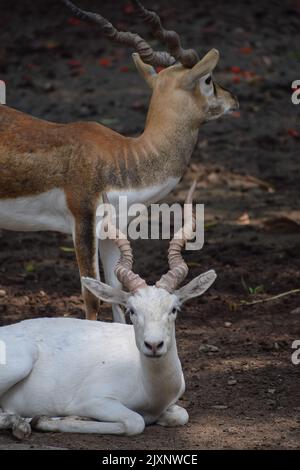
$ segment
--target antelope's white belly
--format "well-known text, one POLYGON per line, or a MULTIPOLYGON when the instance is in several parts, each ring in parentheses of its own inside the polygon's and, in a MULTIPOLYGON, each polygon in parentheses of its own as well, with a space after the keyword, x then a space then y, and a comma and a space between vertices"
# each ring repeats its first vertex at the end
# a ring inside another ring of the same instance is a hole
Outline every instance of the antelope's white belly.
POLYGON ((21 197, 13 199, 0 199, 0 228, 9 230, 24 231, 43 231, 48 230, 68 233, 72 233, 72 216, 67 206, 64 191, 59 189, 54 189, 35 196, 21 197))
MULTIPOLYGON (((73 217, 67 206, 64 191, 58 188, 38 195, 11 199, 0 199, 0 228, 9 230, 22 231, 44 231, 49 230, 72 234, 73 222, 73 217)), ((176 185, 180 178, 175 178, 171 177, 162 184, 140 189, 135 189, 113 190, 108 192, 109 202, 118 208, 119 204, 119 196, 127 196, 127 210, 133 203, 141 203, 147 205, 162 200, 176 185)))

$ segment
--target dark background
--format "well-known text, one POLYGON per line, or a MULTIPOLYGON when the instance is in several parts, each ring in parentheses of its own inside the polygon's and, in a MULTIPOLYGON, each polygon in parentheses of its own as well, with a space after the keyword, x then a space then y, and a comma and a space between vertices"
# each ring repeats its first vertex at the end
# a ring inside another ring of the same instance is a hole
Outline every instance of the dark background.
MULTIPOLYGON (((148 428, 143 436, 128 439, 97 436, 75 436, 34 433, 25 444, 35 447, 56 446, 68 448, 147 448, 151 449, 242 448, 299 448, 299 422, 300 416, 299 369, 291 363, 292 341, 300 338, 299 314, 299 292, 274 300, 249 306, 241 305, 241 301, 267 300, 272 296, 300 288, 299 234, 300 230, 299 194, 300 190, 299 152, 300 132, 299 119, 300 107, 291 103, 291 82, 300 78, 300 1, 157 1, 144 4, 158 10, 166 27, 175 29, 181 34, 184 46, 196 48, 201 55, 213 47, 220 49, 221 59, 215 74, 218 81, 238 95, 241 111, 202 127, 191 165, 182 181, 167 200, 181 202, 192 179, 198 177, 196 201, 206 204, 206 242, 202 251, 185 253, 190 269, 189 279, 210 268, 216 269, 219 278, 206 297, 190 302, 184 309, 178 323, 178 343, 188 388, 181 403, 189 410, 190 422, 185 428, 168 430, 156 426, 148 428)), ((2 1, 0 5, 0 78, 7 83, 7 104, 35 116, 53 121, 96 120, 127 135, 139 134, 143 129, 150 93, 133 67, 129 50, 111 44, 104 39, 96 26, 77 21, 59 1, 2 1)), ((32 317, 61 315, 83 317, 79 280, 71 240, 63 235, 52 233, 25 234, 2 231, 0 239, 0 323, 5 324, 32 317)), ((78 0, 78 6, 103 13, 121 29, 129 28, 151 38, 133 12, 129 0, 107 2, 78 0)), ((166 242, 143 241, 135 244, 136 269, 152 283, 166 268, 166 242)), ((0 447, 18 446, 4 431, 0 436, 0 447)), ((102 319, 110 320, 110 307, 104 305, 102 319)))

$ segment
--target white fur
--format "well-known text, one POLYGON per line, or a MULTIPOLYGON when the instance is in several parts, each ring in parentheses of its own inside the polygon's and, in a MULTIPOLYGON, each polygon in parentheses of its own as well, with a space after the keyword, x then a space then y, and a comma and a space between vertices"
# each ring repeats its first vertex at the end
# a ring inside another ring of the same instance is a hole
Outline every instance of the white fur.
POLYGON ((57 423, 45 418, 39 423, 40 429, 73 432, 90 432, 132 435, 142 432, 146 424, 160 420, 166 425, 163 419, 164 411, 175 402, 184 391, 184 380, 176 349, 175 338, 171 348, 162 358, 154 359, 143 357, 136 346, 133 326, 128 325, 114 324, 62 318, 48 319, 44 318, 26 321, 0 329, 0 338, 7 344, 7 366, 1 366, 0 385, 0 406, 3 411, 3 418, 9 413, 31 418, 38 415, 54 417, 69 416, 85 416, 100 422, 89 424, 85 422, 64 421, 57 423))
POLYGON ((0 429, 12 429, 16 437, 26 436, 31 431, 24 419, 44 415, 36 424, 38 429, 46 431, 79 432, 109 434, 137 434, 143 431, 145 424, 156 423, 166 426, 184 425, 188 420, 188 412, 175 404, 184 391, 185 384, 177 349, 175 335, 175 321, 180 304, 197 293, 201 295, 214 281, 215 273, 210 271, 197 277, 186 286, 173 294, 155 286, 147 286, 133 294, 124 292, 94 279, 83 278, 83 285, 102 300, 114 303, 122 303, 129 311, 133 325, 115 324, 63 318, 44 318, 24 321, 14 325, 0 328, 0 339, 6 346, 6 364, 0 366, 0 429), (52 419, 58 417, 68 417, 64 420, 52 419), (81 421, 86 416, 88 421, 81 421))
POLYGON ((119 196, 126 196, 128 199, 128 206, 135 203, 142 203, 148 206, 149 204, 154 203, 161 200, 172 191, 172 189, 176 186, 180 179, 181 178, 169 177, 161 184, 148 187, 140 189, 134 189, 112 190, 108 192, 108 196, 109 202, 115 206, 117 206, 119 196))
POLYGON ((65 195, 63 190, 57 188, 35 196, 22 197, 13 199, 0 199, 0 228, 9 230, 32 231, 39 231, 50 230, 68 233, 72 233, 72 222, 73 218, 67 207, 65 195))
MULTIPOLYGON (((32 231, 37 231, 52 230, 71 234, 73 225, 73 217, 68 208, 66 202, 65 194, 63 190, 56 188, 47 192, 35 196, 21 197, 13 199, 0 199, 0 228, 9 230, 32 231)), ((143 203, 146 205, 157 201, 169 193, 176 185, 179 179, 170 177, 167 181, 160 185, 155 186, 142 189, 132 189, 109 191, 108 196, 110 201, 114 206, 118 206, 118 196, 128 196, 128 206, 134 203, 143 203)))

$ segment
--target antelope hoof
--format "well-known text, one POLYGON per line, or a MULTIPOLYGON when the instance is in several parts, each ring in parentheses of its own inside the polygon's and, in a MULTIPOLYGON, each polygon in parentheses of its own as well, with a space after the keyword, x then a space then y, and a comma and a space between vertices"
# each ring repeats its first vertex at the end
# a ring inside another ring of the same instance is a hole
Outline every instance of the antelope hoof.
POLYGON ((31 432, 31 427, 29 423, 23 419, 19 419, 13 426, 12 429, 12 433, 18 440, 22 440, 30 436, 31 432))
POLYGON ((162 426, 169 427, 181 426, 186 425, 189 419, 189 416, 187 412, 183 407, 176 405, 172 405, 170 408, 165 411, 159 419, 157 423, 158 424, 162 426))

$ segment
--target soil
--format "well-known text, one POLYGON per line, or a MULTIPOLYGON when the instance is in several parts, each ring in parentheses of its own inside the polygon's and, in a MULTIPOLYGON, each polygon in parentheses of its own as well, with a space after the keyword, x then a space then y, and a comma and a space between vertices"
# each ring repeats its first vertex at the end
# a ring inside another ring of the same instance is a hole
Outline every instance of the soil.
MULTIPOLYGON (((148 427, 143 435, 129 438, 125 437, 33 433, 24 443, 15 443, 9 432, 0 432, 0 448, 22 447, 26 444, 32 448, 105 449, 275 449, 300 447, 300 367, 291 362, 292 342, 300 338, 300 318, 299 291, 271 301, 272 296, 300 288, 300 218, 299 119, 300 107, 291 103, 291 82, 300 78, 300 1, 232 1, 209 1, 157 1, 151 6, 159 9, 165 24, 181 33, 185 45, 197 48, 201 55, 213 46, 220 50, 221 58, 215 78, 239 97, 241 111, 202 127, 190 168, 168 201, 182 201, 192 179, 198 177, 196 202, 204 203, 206 221, 205 244, 202 251, 185 253, 190 268, 189 279, 212 267, 219 274, 216 283, 204 297, 190 301, 184 308, 177 323, 178 345, 186 380, 186 391, 181 402, 189 411, 190 421, 186 427, 169 429, 153 426, 148 427), (251 305, 241 303, 264 299, 268 301, 251 305)), ((142 132, 150 93, 133 68, 128 50, 113 46, 103 39, 97 28, 74 20, 60 2, 23 0, 12 7, 9 0, 1 0, 0 63, 0 78, 7 82, 7 104, 38 117, 55 121, 97 120, 128 136, 142 132)), ((27 318, 46 316, 66 316, 84 318, 78 274, 70 237, 55 233, 23 233, 2 231, 0 238, 0 283, 3 291, 0 300, 0 324, 5 325, 27 318)), ((156 280, 166 268, 166 241, 149 241, 135 242, 136 270, 150 282, 156 280)), ((132 13, 128 2, 103 2, 102 13, 122 27, 145 31, 132 13)), ((100 2, 80 0, 80 6, 96 10, 100 2)), ((111 321, 110 306, 103 306, 102 320, 111 321)))

